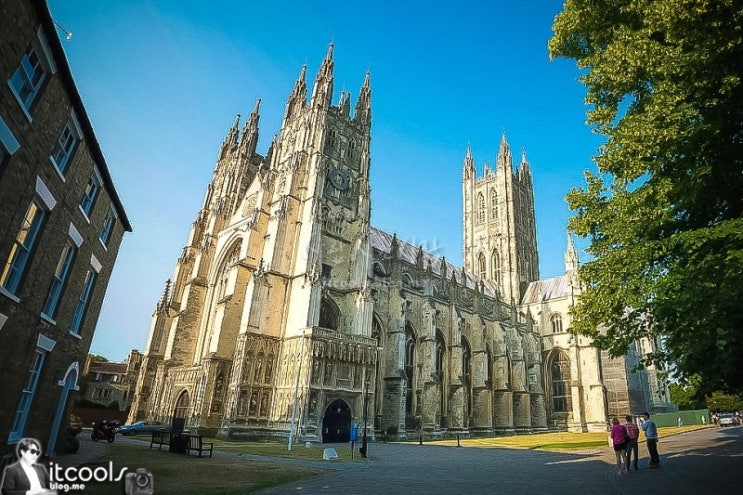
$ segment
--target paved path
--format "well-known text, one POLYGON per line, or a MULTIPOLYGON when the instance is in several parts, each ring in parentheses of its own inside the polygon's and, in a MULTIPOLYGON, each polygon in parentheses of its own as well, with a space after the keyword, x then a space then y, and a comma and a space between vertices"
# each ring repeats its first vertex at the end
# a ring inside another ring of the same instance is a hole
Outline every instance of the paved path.
MULTIPOLYGON (((723 495, 743 493, 743 428, 709 428, 662 438, 659 447, 663 467, 658 470, 647 470, 647 451, 643 441, 640 446, 640 471, 620 476, 615 473, 613 452, 606 448, 589 449, 578 453, 559 453, 498 448, 468 447, 461 448, 432 444, 420 446, 416 444, 369 444, 369 459, 362 463, 335 463, 331 461, 309 461, 257 456, 244 454, 239 456, 247 460, 292 464, 325 468, 327 472, 314 478, 262 491, 260 495, 277 495, 302 493, 328 495, 381 494, 428 495, 473 494, 501 494, 640 495, 646 493, 654 495, 691 495, 704 494, 723 495)), ((57 456, 53 461, 65 467, 96 461, 108 453, 108 443, 93 442, 83 434, 79 453, 57 456)), ((117 442, 149 444, 142 440, 117 437, 117 442)), ((238 454, 215 451, 214 456, 234 456, 238 454)), ((346 448, 344 444, 335 448, 346 448)))
POLYGON ((262 495, 298 494, 394 494, 417 495, 484 494, 523 494, 618 495, 650 493, 656 495, 743 494, 743 430, 739 428, 711 428, 663 438, 659 444, 662 466, 659 470, 646 469, 648 458, 644 441, 640 447, 640 470, 626 475, 617 475, 614 465, 614 454, 607 448, 569 454, 496 448, 453 447, 409 444, 369 444, 370 460, 356 469, 329 472, 314 478, 262 491, 262 495))

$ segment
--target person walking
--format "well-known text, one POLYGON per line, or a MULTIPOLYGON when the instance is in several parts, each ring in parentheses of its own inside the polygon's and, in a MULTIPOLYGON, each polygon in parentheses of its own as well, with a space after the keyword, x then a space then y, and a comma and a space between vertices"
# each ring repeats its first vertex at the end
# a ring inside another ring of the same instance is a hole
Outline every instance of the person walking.
POLYGON ((658 433, 656 423, 650 419, 650 415, 647 411, 642 413, 643 419, 641 424, 641 428, 645 434, 648 451, 650 458, 649 468, 654 469, 661 468, 660 463, 657 445, 658 443, 658 433))
POLYGON ((633 465, 636 472, 638 469, 638 447, 639 429, 633 421, 633 417, 630 415, 626 415, 625 418, 626 422, 624 426, 627 432, 629 438, 626 450, 626 468, 628 473, 630 470, 630 465, 634 454, 634 460, 633 465))
POLYGON ((621 425, 618 418, 614 417, 612 420, 612 425, 610 433, 610 437, 615 454, 618 471, 618 474, 627 474, 626 461, 627 432, 623 425, 621 425))

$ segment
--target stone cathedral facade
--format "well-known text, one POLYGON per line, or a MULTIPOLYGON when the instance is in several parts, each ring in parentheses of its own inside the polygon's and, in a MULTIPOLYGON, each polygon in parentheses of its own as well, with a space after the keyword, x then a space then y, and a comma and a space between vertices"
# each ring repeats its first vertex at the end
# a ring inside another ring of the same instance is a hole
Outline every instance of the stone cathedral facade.
POLYGON ((305 66, 302 70, 287 101, 281 128, 265 155, 257 153, 260 100, 241 129, 239 115, 221 146, 213 176, 176 266, 155 309, 129 419, 183 420, 186 427, 234 439, 287 437, 292 424, 300 441, 347 442, 352 424, 399 438, 423 436, 434 437, 454 432, 488 435, 566 428, 585 430, 592 424, 603 429, 609 409, 597 353, 579 374, 574 361, 584 361, 591 348, 585 342, 585 356, 571 352, 568 332, 551 332, 548 305, 539 280, 532 178, 524 155, 514 174, 510 146, 503 136, 495 168, 478 179, 472 154, 467 150, 463 170, 464 210, 464 265, 463 269, 370 225, 370 192, 371 86, 368 72, 353 106, 347 91, 333 104, 333 49, 331 45, 315 78, 309 98, 305 66))

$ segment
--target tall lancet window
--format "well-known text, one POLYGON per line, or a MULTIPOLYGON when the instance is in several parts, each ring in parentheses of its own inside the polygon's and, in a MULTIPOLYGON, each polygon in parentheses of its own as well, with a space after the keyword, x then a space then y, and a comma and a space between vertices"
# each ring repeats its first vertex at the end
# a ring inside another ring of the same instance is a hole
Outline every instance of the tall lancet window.
POLYGON ((464 386, 465 398, 465 408, 464 412, 465 420, 465 426, 469 426, 469 419, 472 414, 472 395, 471 391, 472 377, 471 362, 472 354, 470 345, 466 338, 462 337, 461 343, 462 347, 462 376, 460 380, 464 386))
POLYGON ((477 223, 485 223, 485 198, 482 193, 478 193, 477 205, 477 223))
POLYGON ((500 283, 500 266, 499 255, 497 250, 493 250, 491 257, 491 268, 492 272, 491 274, 491 278, 499 287, 500 283))
POLYGON ((232 275, 236 268, 239 259, 240 245, 238 242, 233 248, 225 259, 218 273, 216 282, 217 284, 217 301, 220 301, 233 292, 229 290, 232 275))
POLYGON ((481 253, 480 254, 478 258, 478 273, 479 277, 483 279, 487 277, 486 264, 486 262, 485 255, 481 253))
POLYGON ((495 189, 491 189, 490 196, 491 218, 492 219, 497 219, 498 217, 498 197, 497 193, 495 189))
POLYGON ((564 352, 557 350, 552 356, 550 362, 550 375, 553 412, 557 413, 561 412, 563 413, 572 411, 572 406, 570 384, 571 380, 570 367, 570 360, 564 352))
POLYGON ((414 412, 414 376, 416 339, 412 327, 408 324, 406 328, 405 361, 404 359, 406 383, 406 401, 405 410, 407 415, 412 415, 414 412))

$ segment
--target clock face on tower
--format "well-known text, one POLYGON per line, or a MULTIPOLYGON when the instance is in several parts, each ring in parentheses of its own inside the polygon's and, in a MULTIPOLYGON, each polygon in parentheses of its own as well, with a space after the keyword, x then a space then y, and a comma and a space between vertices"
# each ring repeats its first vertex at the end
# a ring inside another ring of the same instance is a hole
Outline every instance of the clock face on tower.
POLYGON ((345 190, 349 184, 349 172, 343 169, 335 168, 329 171, 328 178, 331 184, 337 189, 341 191, 345 190))

